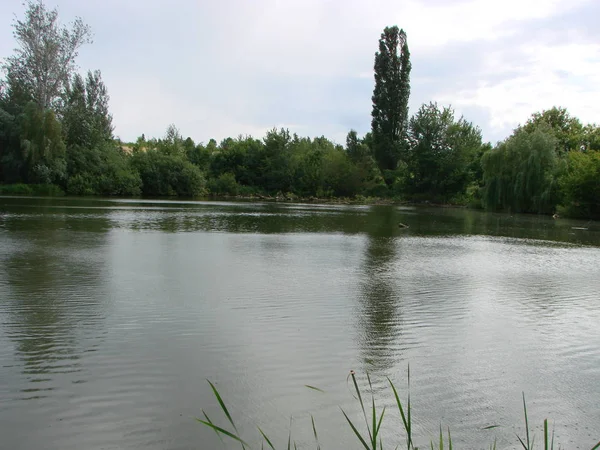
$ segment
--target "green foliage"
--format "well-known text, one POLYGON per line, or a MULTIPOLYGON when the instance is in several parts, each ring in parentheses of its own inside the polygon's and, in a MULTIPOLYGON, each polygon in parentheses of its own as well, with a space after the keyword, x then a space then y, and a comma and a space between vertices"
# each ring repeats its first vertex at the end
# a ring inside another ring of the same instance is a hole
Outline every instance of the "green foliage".
POLYGON ((64 196, 64 191, 58 186, 50 184, 28 184, 18 183, 14 184, 0 185, 0 195, 14 195, 37 196, 64 196))
POLYGON ((372 112, 372 149, 375 160, 382 171, 396 169, 399 160, 402 156, 406 143, 405 137, 408 121, 408 102, 410 94, 410 73, 411 69, 410 56, 405 32, 397 27, 397 26, 385 28, 379 41, 379 50, 375 56, 374 69, 375 75, 375 85, 372 98, 373 105, 372 112))
POLYGON ((100 146, 92 148, 81 147, 77 145, 72 146, 67 149, 67 164, 69 175, 66 189, 68 194, 73 195, 133 196, 138 196, 141 192, 141 180, 139 174, 130 167, 129 157, 125 154, 113 143, 106 143, 100 146))
POLYGON ((108 107, 109 98, 106 87, 103 82, 99 71, 89 72, 85 81, 79 74, 75 75, 65 94, 65 100, 62 109, 62 122, 65 134, 65 141, 68 146, 75 145, 87 147, 95 147, 111 141, 113 137, 112 117, 109 112, 108 107))
POLYGON ((551 129, 546 124, 542 124, 530 131, 524 128, 517 129, 513 135, 494 149, 485 153, 482 159, 485 186, 483 192, 483 201, 487 208, 497 210, 507 210, 515 212, 546 213, 551 213, 558 202, 560 193, 558 189, 557 179, 563 166, 557 154, 557 141, 551 129))
POLYGON ((270 129, 262 139, 245 136, 196 144, 190 137, 184 138, 174 124, 169 126, 164 137, 147 139, 143 134, 135 143, 123 147, 114 137, 108 91, 98 70, 82 75, 75 73, 75 60, 82 45, 91 42, 90 29, 79 17, 68 27, 60 26, 57 9, 49 10, 41 0, 26 0, 24 18, 16 19, 13 26, 17 46, 14 54, 3 60, 4 79, 0 81, 0 192, 35 193, 61 189, 72 195, 135 196, 198 196, 209 192, 216 195, 273 195, 279 198, 318 197, 388 198, 448 202, 499 210, 545 213, 553 212, 560 202, 565 215, 598 219, 600 128, 594 124, 584 125, 561 107, 536 113, 508 139, 495 147, 481 143, 481 131, 463 118, 455 119, 452 108, 440 108, 434 103, 423 105, 410 120, 408 114, 411 65, 406 33, 396 26, 384 28, 375 57, 371 131, 361 138, 351 129, 343 147, 323 137, 299 137, 286 129, 270 129))
POLYGON ((469 183, 474 180, 475 175, 472 171, 472 163, 476 160, 482 146, 480 130, 462 117, 455 121, 453 109, 446 107, 440 109, 436 103, 422 105, 416 114, 411 118, 409 126, 409 134, 410 146, 407 159, 408 172, 407 191, 414 196, 418 195, 433 199, 444 201, 456 196, 464 194, 469 183))
POLYGON ((186 148, 186 158, 193 164, 197 166, 202 170, 206 171, 208 169, 210 158, 210 153, 207 147, 203 146, 202 144, 198 144, 192 148, 186 148))
POLYGON ((369 193, 379 190, 383 193, 383 196, 387 195, 388 190, 380 171, 372 155, 370 147, 372 144, 372 136, 369 132, 363 139, 359 139, 356 131, 352 130, 348 133, 346 140, 346 152, 350 160, 356 168, 360 187, 358 192, 369 193))
POLYGON ((204 194, 205 190, 205 179, 200 169, 181 156, 163 152, 157 149, 148 149, 147 151, 134 154, 131 158, 132 167, 138 172, 142 182, 142 193, 147 196, 157 197, 168 196, 192 197, 204 194))
POLYGON ((25 166, 24 180, 31 183, 53 184, 52 183, 62 184, 66 177, 65 145, 62 136, 61 125, 53 111, 40 109, 35 103, 31 102, 26 107, 20 121, 20 143, 23 161, 25 166))
POLYGON ((322 155, 322 188, 326 196, 343 197, 352 197, 360 192, 361 176, 359 169, 351 162, 343 150, 336 148, 330 148, 322 155))
POLYGON ((580 149, 584 150, 588 150, 600 151, 600 127, 594 124, 588 124, 583 128, 582 135, 582 145, 580 149))
POLYGON ((600 151, 590 151, 585 153, 579 152, 572 152, 568 155, 566 172, 561 176, 559 181, 560 187, 564 195, 563 212, 570 216, 589 219, 600 219, 600 151))
POLYGON ((33 185, 29 185, 21 183, 16 183, 18 184, 0 185, 0 195, 33 195, 33 185))
POLYGON ((524 131, 531 133, 536 129, 542 125, 547 125, 557 140, 557 149, 559 153, 567 152, 573 150, 579 150, 580 146, 584 144, 584 129, 579 119, 572 117, 565 108, 554 107, 549 110, 534 113, 524 126, 522 127, 524 131))
POLYGON ((76 18, 70 28, 59 26, 57 9, 48 10, 42 1, 29 0, 23 5, 27 7, 24 20, 17 19, 13 25, 14 30, 13 34, 18 46, 15 50, 15 54, 7 58, 3 67, 7 74, 7 81, 11 95, 16 94, 22 102, 32 100, 41 111, 55 106, 71 76, 75 68, 75 61, 80 47, 85 44, 91 42, 91 30, 80 18, 76 18))
POLYGON ((207 184, 208 189, 212 194, 221 195, 229 195, 234 196, 238 195, 240 189, 234 174, 230 173, 225 173, 220 175, 216 178, 210 179, 207 184))
POLYGON ((13 114, 9 112, 10 107, 4 99, 0 99, 0 182, 16 183, 24 180, 25 165, 20 147, 20 128, 18 118, 13 114))

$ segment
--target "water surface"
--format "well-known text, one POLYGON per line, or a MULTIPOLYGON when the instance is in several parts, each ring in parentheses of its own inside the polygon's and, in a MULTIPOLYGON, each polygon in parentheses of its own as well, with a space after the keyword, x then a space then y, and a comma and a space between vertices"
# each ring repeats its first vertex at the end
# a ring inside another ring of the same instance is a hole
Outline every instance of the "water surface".
MULTIPOLYGON (((544 217, 494 214, 456 209, 405 208, 394 206, 309 205, 297 204, 17 198, 0 198, 0 448, 41 449, 163 449, 224 448, 214 433, 192 420, 204 410, 215 420, 226 425, 205 379, 216 382, 246 438, 257 443, 257 424, 282 446, 286 442, 290 415, 294 415, 293 434, 301 448, 314 448, 309 413, 314 414, 323 448, 359 448, 338 407, 360 420, 359 410, 346 381, 349 369, 371 374, 380 406, 394 407, 384 377, 389 376, 406 396, 406 371, 410 362, 413 413, 420 444, 427 444, 443 422, 463 448, 483 448, 498 438, 498 448, 517 448, 515 433, 523 434, 521 392, 527 395, 530 419, 540 425, 545 417, 556 420, 556 439, 566 448, 591 448, 600 438, 600 224, 544 217), (319 386, 325 394, 305 388, 305 384, 319 386), (409 230, 399 229, 398 222, 409 224, 409 230)), ((383 424, 385 440, 395 444, 400 441, 398 419, 390 409, 383 424)))

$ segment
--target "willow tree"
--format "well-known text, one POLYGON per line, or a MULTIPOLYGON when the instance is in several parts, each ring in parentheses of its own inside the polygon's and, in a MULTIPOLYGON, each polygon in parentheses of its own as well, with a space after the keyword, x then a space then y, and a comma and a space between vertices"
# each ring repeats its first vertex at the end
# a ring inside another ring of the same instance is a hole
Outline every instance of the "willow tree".
POLYGON ((408 102, 410 94, 410 76, 411 66, 406 34, 403 30, 395 26, 385 28, 379 41, 379 51, 375 54, 374 69, 375 85, 372 98, 373 105, 372 114, 372 147, 373 155, 380 169, 384 174, 388 171, 395 170, 406 146, 406 133, 408 122, 408 102))
POLYGON ((559 200, 558 178, 563 164, 557 153, 557 140, 549 126, 545 124, 542 124, 530 131, 524 128, 517 129, 511 137, 483 155, 482 162, 484 183, 483 196, 484 204, 488 209, 501 210, 507 210, 515 212, 549 213, 554 210, 559 200))

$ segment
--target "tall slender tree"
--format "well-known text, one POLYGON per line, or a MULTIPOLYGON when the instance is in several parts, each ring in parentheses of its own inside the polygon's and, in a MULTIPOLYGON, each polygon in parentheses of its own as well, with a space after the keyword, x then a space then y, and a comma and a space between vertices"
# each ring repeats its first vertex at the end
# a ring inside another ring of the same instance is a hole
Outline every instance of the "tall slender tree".
POLYGON ((112 140, 112 116, 109 111, 108 106, 109 97, 106 86, 102 80, 100 71, 89 71, 85 79, 79 74, 75 74, 71 83, 67 86, 61 111, 63 130, 65 134, 65 141, 68 146, 75 145, 91 148, 112 140))
POLYGON ((41 110, 51 108, 62 93, 69 82, 72 74, 75 69, 75 60, 78 54, 78 49, 86 43, 91 42, 91 29, 79 17, 75 20, 70 28, 61 26, 58 21, 58 13, 57 9, 49 10, 42 0, 28 0, 25 4, 27 8, 24 20, 16 20, 14 24, 14 36, 18 45, 15 50, 15 54, 7 58, 3 67, 7 74, 8 89, 9 93, 19 92, 20 96, 26 95, 37 104, 41 110))
POLYGON ((408 102, 410 94, 410 77, 411 65, 406 33, 396 26, 385 28, 379 41, 379 50, 375 55, 374 69, 375 83, 372 99, 373 104, 372 115, 372 149, 374 157, 381 171, 383 172, 396 169, 407 144, 406 135, 408 123, 408 102))

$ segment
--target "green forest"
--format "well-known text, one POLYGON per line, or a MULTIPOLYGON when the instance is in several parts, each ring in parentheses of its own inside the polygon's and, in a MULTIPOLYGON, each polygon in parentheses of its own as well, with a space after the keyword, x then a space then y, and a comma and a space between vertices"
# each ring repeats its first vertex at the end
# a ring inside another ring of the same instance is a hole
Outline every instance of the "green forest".
POLYGON ((135 143, 123 143, 114 137, 108 90, 98 69, 81 74, 75 64, 80 47, 91 44, 91 29, 80 17, 68 25, 60 25, 57 9, 50 9, 41 1, 28 0, 23 17, 15 19, 12 30, 18 47, 2 61, 3 77, 0 84, 0 194, 131 196, 161 197, 252 196, 285 199, 388 199, 396 201, 454 204, 499 211, 552 214, 600 220, 600 126, 583 123, 560 106, 534 113, 505 140, 494 144, 483 142, 480 128, 462 117, 457 117, 453 109, 433 102, 421 106, 413 115, 409 115, 411 61, 406 33, 395 26, 384 28, 375 53, 371 131, 362 137, 351 129, 343 146, 324 137, 300 137, 286 129, 273 129, 261 138, 242 136, 200 144, 182 136, 174 124, 159 138, 139 137, 135 143))

